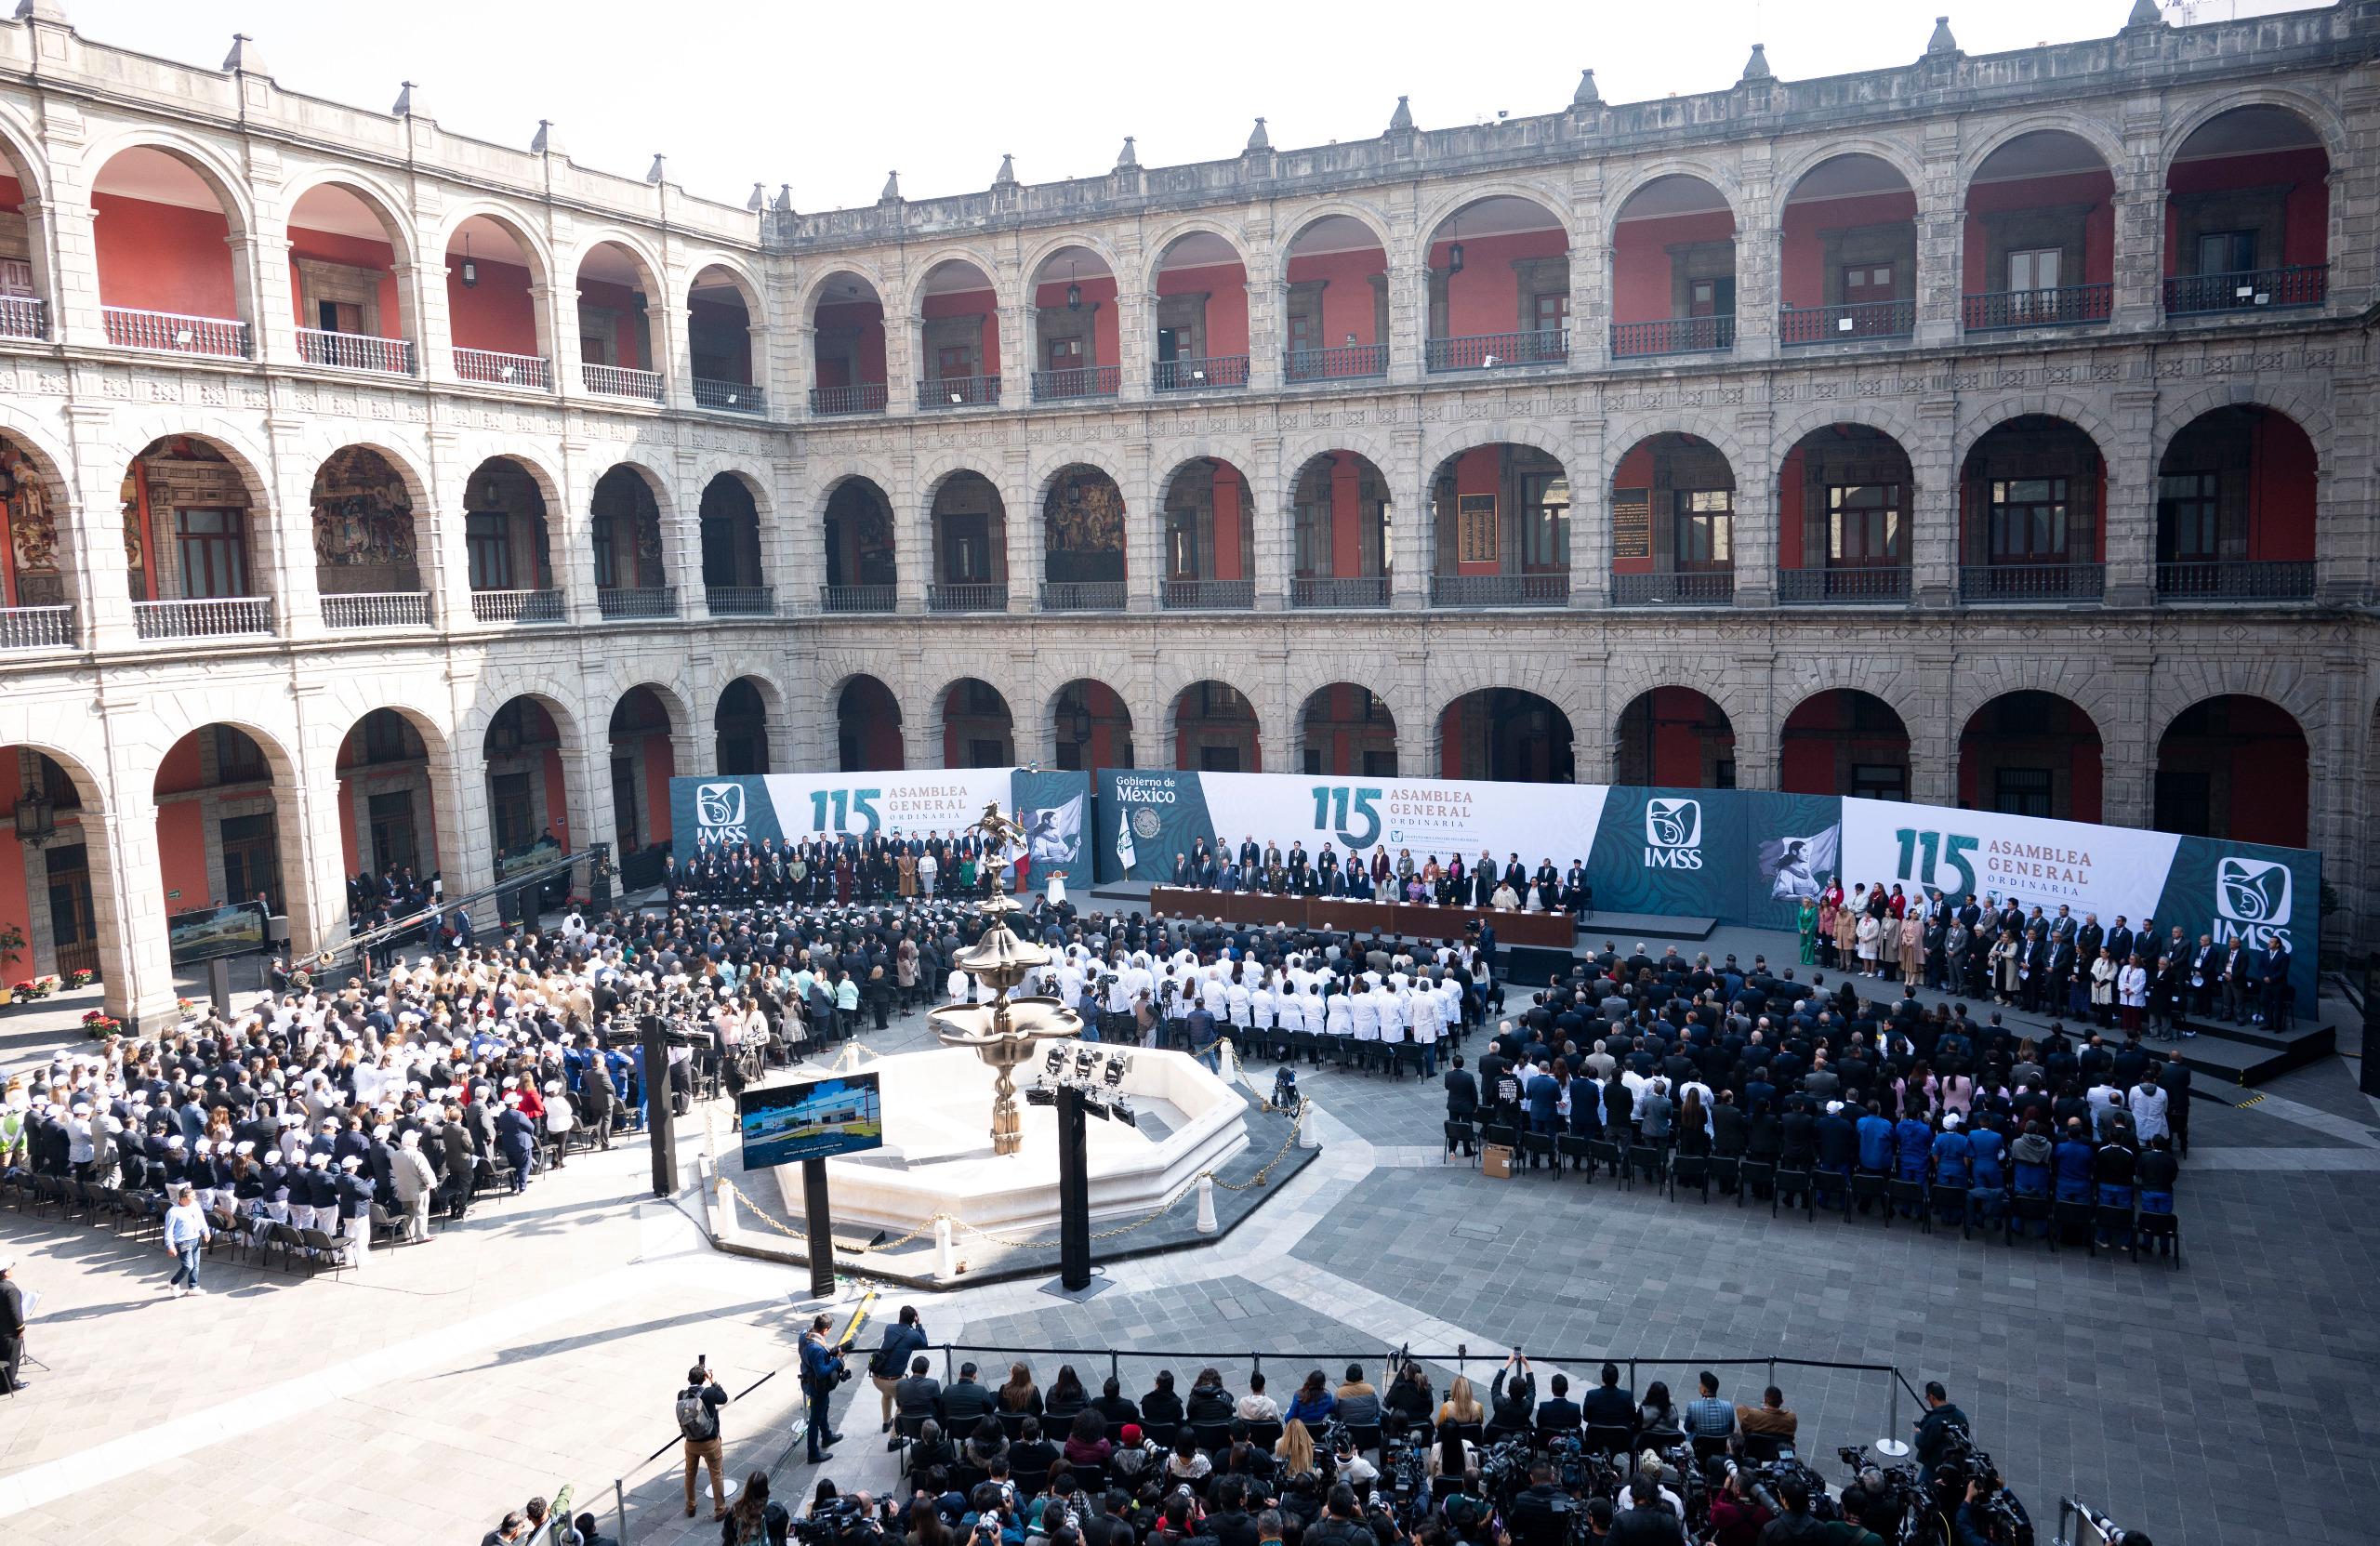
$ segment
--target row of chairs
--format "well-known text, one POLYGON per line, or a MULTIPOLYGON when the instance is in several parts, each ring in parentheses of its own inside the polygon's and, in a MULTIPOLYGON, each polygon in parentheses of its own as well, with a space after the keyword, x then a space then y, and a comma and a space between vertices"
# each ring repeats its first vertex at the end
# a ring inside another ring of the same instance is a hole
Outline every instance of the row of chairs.
POLYGON ((2126 1240, 2135 1262, 2144 1242, 2166 1241, 2175 1268, 2182 1264, 2178 1216, 2140 1211, 2131 1205, 2106 1205, 2023 1193, 2003 1194, 1996 1206, 1997 1220, 1982 1216, 1969 1189, 1856 1169, 1844 1183, 1824 1172, 1735 1156, 1683 1155, 1668 1147, 1567 1133, 1540 1134, 1501 1124, 1449 1119, 1444 1123, 1448 1153, 1501 1143, 1521 1157, 1550 1162, 1553 1176, 1580 1171, 1592 1185, 1600 1172, 1631 1190, 1640 1180, 1675 1198, 1682 1188, 1696 1191, 1707 1206, 1713 1188, 1733 1193, 1739 1209, 1749 1198, 1767 1197, 1774 1218, 1788 1205, 1797 1206, 1806 1221, 1815 1218, 1821 1181, 1840 1196, 1840 1209, 1846 1222, 1861 1211, 1879 1216, 1888 1230, 1897 1215, 1916 1222, 1924 1235, 1956 1226, 1963 1241, 1998 1222, 2003 1245, 2012 1244, 2027 1224, 2046 1224, 2050 1251, 2056 1253, 2062 1236, 2079 1232, 2095 1258, 2100 1237, 2126 1240))
MULTIPOLYGON (((136 1241, 162 1239, 167 1202, 162 1194, 101 1186, 76 1179, 12 1171, 0 1179, 0 1201, 35 1218, 51 1217, 62 1222, 82 1222, 136 1241)), ((303 1270, 309 1278, 323 1271, 339 1272, 349 1265, 345 1241, 320 1229, 268 1221, 259 1231, 245 1219, 227 1222, 218 1216, 209 1220, 214 1228, 209 1252, 293 1272, 303 1270)), ((403 1245, 403 1221, 374 1226, 374 1245, 403 1245)))
MULTIPOLYGON (((1313 1067, 1351 1067, 1360 1061, 1368 1068, 1379 1067, 1394 1079, 1409 1073, 1418 1079, 1425 1075, 1424 1049, 1418 1043, 1408 1041, 1388 1043, 1325 1033, 1289 1031, 1276 1026, 1253 1032, 1249 1037, 1249 1052, 1264 1051, 1277 1064, 1302 1063, 1313 1067)), ((1436 1045, 1443 1056, 1460 1050, 1460 1034, 1443 1037, 1436 1045)))

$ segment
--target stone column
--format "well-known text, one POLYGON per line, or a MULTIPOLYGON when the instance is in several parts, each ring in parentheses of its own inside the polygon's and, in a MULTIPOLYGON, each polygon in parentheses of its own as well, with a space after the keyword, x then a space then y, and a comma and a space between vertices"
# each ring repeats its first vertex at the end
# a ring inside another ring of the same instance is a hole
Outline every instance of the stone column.
POLYGON ((1008 408, 1029 408, 1033 403, 1032 377, 1038 362, 1037 311, 1030 301, 1030 285, 1025 286, 1025 294, 1002 311, 1000 404, 1008 408))
POLYGON ((786 330, 787 345, 779 361, 779 374, 771 383, 772 397, 776 400, 773 416, 792 420, 806 416, 811 413, 810 394, 815 357, 815 328, 806 321, 786 330))
POLYGON ((426 471, 428 509, 415 512, 424 588, 430 592, 433 622, 443 628, 466 628, 474 624, 469 570, 465 487, 471 471, 456 429, 434 426, 424 433, 429 463, 426 471))
POLYGON ((1402 243, 1390 257, 1387 267, 1389 327, 1388 379, 1400 384, 1416 383, 1423 379, 1428 316, 1428 270, 1406 256, 1402 243))
MULTIPOLYGON (((2102 739, 2102 824, 2146 828, 2153 816, 2154 733, 2146 717, 2147 694, 2127 693, 2111 695, 2114 721, 2097 724, 2102 739)), ((2107 649, 2108 663, 2117 681, 2145 682, 2151 680, 2158 664, 2154 647, 2125 643, 2107 649)))
POLYGON ((2152 601, 2156 532, 2154 437, 2157 394, 2154 387, 2118 390, 2111 397, 2112 443, 2100 448, 2105 463, 2106 509, 2097 513, 2105 531, 2106 577, 2105 601, 2109 606, 2145 606, 2152 601))
POLYGON ((1958 402, 1952 394, 1939 393, 1921 398, 1916 405, 1921 434, 1905 449, 1911 462, 1911 597, 1917 606, 1939 610, 1955 604, 1959 596, 1958 569, 1961 554, 1960 469, 1955 455, 1958 402))
POLYGON ((1286 288, 1280 276, 1286 266, 1276 262, 1270 246, 1252 254, 1245 269, 1248 307, 1249 391, 1264 392, 1277 390, 1281 383, 1285 342, 1286 288))
POLYGON ((1917 674, 1916 715, 1904 725, 1910 740, 1910 794, 1912 801, 1949 808, 1956 803, 1959 725, 1950 722, 1957 652, 1947 646, 1921 644, 1915 652, 1917 674))
POLYGON ((1138 614, 1158 610, 1164 564, 1160 471, 1153 466, 1149 447, 1144 443, 1128 447, 1125 454, 1125 475, 1119 485, 1125 501, 1126 596, 1128 610, 1138 614))
POLYGON ((921 317, 906 316, 896 319, 887 318, 887 414, 917 414, 918 410, 918 390, 923 374, 921 362, 923 325, 921 317))
MULTIPOLYGON (((409 308, 410 314, 404 317, 404 330, 415 347, 416 374, 425 382, 450 383, 457 379, 454 361, 455 345, 443 255, 416 262, 397 264, 393 270, 401 298, 401 310, 409 308)), ((411 234, 417 247, 431 238, 417 225, 411 234)))
POLYGON ((296 764, 291 787, 273 789, 293 956, 327 948, 347 935, 346 867, 340 824, 336 760, 348 726, 334 722, 327 702, 328 680, 297 684, 293 690, 298 727, 291 753, 296 764))
MULTIPOLYGON (((105 1010, 130 1028, 150 1034, 170 1026, 177 1019, 177 998, 165 921, 164 884, 157 840, 155 806, 143 793, 104 810, 86 808, 83 814, 105 1010)), ((138 775, 112 750, 109 787, 121 792, 138 788, 138 775)), ((119 704, 106 712, 147 716, 136 704, 119 704)))
POLYGON ((584 380, 578 332, 574 316, 562 308, 575 309, 575 285, 543 284, 532 284, 530 292, 546 356, 549 360, 556 392, 567 400, 584 395, 584 380))
MULTIPOLYGON (((1604 444, 1605 420, 1600 416, 1575 418, 1570 427, 1574 463, 1566 469, 1570 491, 1570 607, 1601 608, 1608 603, 1611 541, 1610 489, 1611 474, 1604 444)), ((1574 359, 1578 331, 1573 325, 1574 359)))
POLYGON ((1964 277, 1963 273, 1966 191, 1961 177, 1957 127, 1951 122, 1928 126, 1921 180, 1916 192, 1915 343, 1924 349, 1953 345, 1963 334, 1964 277))
POLYGON ((1293 491, 1287 482, 1295 472, 1280 466, 1282 447, 1278 434, 1265 433, 1250 440, 1250 464, 1241 469, 1246 478, 1248 507, 1242 510, 1242 521, 1252 522, 1254 607, 1263 612, 1279 612, 1287 606, 1295 565, 1295 542, 1292 509, 1293 491))
POLYGON ((42 158, 50 170, 47 196, 38 201, 50 262, 46 297, 52 309, 51 338, 78 347, 99 347, 105 340, 90 186, 99 166, 86 164, 84 127, 79 119, 45 113, 40 131, 42 158))
POLYGON ((1781 211, 1775 199, 1765 149, 1757 164, 1744 166, 1735 240, 1737 298, 1735 357, 1743 360, 1766 360, 1777 356, 1781 289, 1781 211))
POLYGON ((55 513, 65 536, 65 561, 70 569, 78 645, 106 655, 131 647, 136 636, 127 580, 121 488, 127 468, 116 464, 112 408, 103 402, 70 400, 63 408, 67 435, 73 453, 72 465, 60 470, 69 482, 66 506, 55 513))
POLYGON ((565 620, 574 625, 588 626, 601 620, 589 511, 596 471, 589 464, 590 448, 582 441, 566 437, 559 443, 561 464, 557 473, 561 487, 560 508, 548 511, 548 535, 556 578, 562 587, 565 620))
POLYGON ((1153 395, 1153 378, 1155 296, 1136 287, 1128 290, 1120 287, 1117 295, 1119 380, 1119 398, 1126 401, 1145 401, 1153 395))
POLYGON ((896 549, 896 611, 906 614, 921 614, 925 609, 927 586, 933 573, 933 553, 930 514, 918 492, 915 456, 905 438, 892 458, 892 487, 884 491, 892 504, 896 549))
MULTIPOLYGON (((1043 566, 1040 514, 1026 472, 1029 453, 1022 443, 1012 443, 1003 451, 999 463, 985 474, 994 478, 1002 507, 1003 553, 1007 592, 1006 610, 1012 614, 1038 612, 1043 566)), ((1008 390, 1009 379, 1003 379, 1003 393, 1008 390)))
POLYGON ((2152 148, 2143 160, 2136 155, 2117 170, 2118 187, 2113 208, 2113 284, 2111 327, 2120 333, 2157 327, 2162 315, 2162 283, 2166 198, 2162 183, 2142 184, 2146 175, 2130 171, 2130 166, 2162 165, 2152 148))
MULTIPOLYGON (((1600 167, 1584 162, 1575 170, 1572 182, 1574 217, 1569 248, 1568 361, 1573 369, 1599 370, 1609 363, 1609 229, 1605 218, 1600 167)), ((1574 522, 1577 509, 1577 487, 1574 481, 1574 522)))
POLYGON ((2374 546, 2368 524, 2349 513, 2369 508, 2373 486, 2372 390, 2366 383, 2340 381, 2334 387, 2333 431, 2317 470, 2314 533, 2318 598, 2329 605, 2355 605, 2380 592, 2380 574, 2375 574, 2374 546))
MULTIPOLYGON (((710 615, 703 567, 700 510, 702 490, 697 481, 696 452, 682 445, 676 454, 676 486, 668 502, 660 511, 668 580, 674 590, 678 617, 695 622, 707 621, 710 615)), ((677 400, 682 404, 692 403, 691 393, 681 393, 677 400)))
POLYGON ((1391 465, 1379 469, 1391 492, 1391 608, 1397 611, 1419 611, 1427 607, 1434 552, 1428 537, 1431 519, 1429 504, 1431 469, 1424 465, 1421 430, 1402 428, 1395 432, 1391 465))
POLYGON ((1743 466, 1734 468, 1736 485, 1733 497, 1734 600, 1738 607, 1765 608, 1775 604, 1778 551, 1775 463, 1770 448, 1771 413, 1748 409, 1739 413, 1735 426, 1743 466))
MULTIPOLYGON (((265 422, 271 448, 271 463, 260 471, 268 484, 270 506, 250 511, 250 541, 261 531, 268 535, 265 590, 273 600, 276 632, 289 640, 320 638, 324 631, 312 533, 311 496, 314 469, 303 451, 305 426, 293 418, 274 413, 265 422)), ((251 554, 252 587, 258 576, 257 555, 251 554)))
POLYGON ((277 212, 269 218, 260 212, 256 218, 268 229, 245 243, 235 238, 231 243, 235 276, 252 276, 246 287, 254 297, 255 308, 245 315, 251 326, 252 358, 284 364, 301 362, 296 335, 295 304, 289 271, 291 245, 284 218, 277 212))

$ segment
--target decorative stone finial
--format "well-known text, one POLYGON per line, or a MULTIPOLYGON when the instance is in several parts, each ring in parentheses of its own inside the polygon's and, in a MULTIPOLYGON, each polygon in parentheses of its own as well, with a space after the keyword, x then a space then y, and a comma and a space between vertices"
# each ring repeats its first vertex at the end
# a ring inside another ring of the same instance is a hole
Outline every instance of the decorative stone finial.
POLYGON ((1012 153, 1004 152, 998 168, 993 180, 993 188, 1013 187, 1017 184, 1017 178, 1013 169, 1013 158, 1012 153))
POLYGON ((1409 98, 1400 94, 1396 108, 1388 126, 1387 133, 1408 132, 1413 129, 1414 124, 1409 106, 1409 98))
POLYGON ((2155 0, 2134 0, 2124 29, 2162 27, 2166 24, 2162 11, 2155 0))
POLYGON ((1127 136, 1116 165, 1116 170, 1136 169, 1140 165, 1137 159, 1134 137, 1127 136))
POLYGON ((1580 108, 1600 105, 1602 100, 1594 80, 1594 71, 1591 68, 1582 70, 1580 79, 1571 100, 1572 107, 1580 108))
POLYGON ((656 152, 649 168, 644 179, 647 183, 656 185, 662 182, 666 176, 666 156, 656 152))
POLYGON ((1254 126, 1244 148, 1247 152, 1268 151, 1272 148, 1266 129, 1266 118, 1259 115, 1254 121, 1254 126))
POLYGON ((64 24, 69 20, 60 0, 19 0, 14 11, 14 20, 19 21, 38 20, 64 24))
POLYGON ((879 202, 890 202, 902 200, 902 196, 898 182, 898 173, 896 168, 889 174, 888 178, 879 194, 879 202))
POLYGON ((766 203, 762 182, 755 181, 747 204, 747 211, 758 213, 765 208, 766 203))
POLYGON ((1935 26, 1924 52, 1929 56, 1944 56, 1956 54, 1959 50, 1949 23, 1949 19, 1947 15, 1937 17, 1935 26))
POLYGON ((392 117, 428 116, 424 102, 416 83, 408 80, 401 82, 401 91, 390 111, 392 117))
POLYGON ((223 62, 221 70, 228 72, 270 75, 270 72, 253 40, 247 33, 234 33, 231 46, 223 62))
POLYGON ((1752 46, 1751 54, 1739 83, 1772 79, 1773 73, 1765 56, 1765 45, 1756 43, 1752 46))
POLYGON ((539 119, 537 131, 531 143, 530 150, 532 153, 552 155, 564 153, 562 138, 555 130, 553 120, 539 119))
POLYGON ((791 200, 789 183, 783 183, 772 206, 775 211, 787 214, 795 213, 791 200))

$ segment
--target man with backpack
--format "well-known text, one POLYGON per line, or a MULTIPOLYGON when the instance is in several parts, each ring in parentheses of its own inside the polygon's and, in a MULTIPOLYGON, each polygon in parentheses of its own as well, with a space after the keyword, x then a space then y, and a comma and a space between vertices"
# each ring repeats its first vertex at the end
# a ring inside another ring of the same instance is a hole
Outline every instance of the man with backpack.
POLYGON ((824 1314, 816 1315, 800 1345, 800 1376, 808 1410, 806 1432, 809 1464, 824 1463, 830 1447, 843 1436, 831 1429, 830 1412, 833 1394, 848 1375, 840 1351, 826 1340, 831 1319, 824 1314))
POLYGON ((731 1400, 705 1365, 699 1362, 688 1369, 688 1384, 675 1398, 674 1414, 683 1440, 685 1513, 690 1518, 696 1514, 696 1479, 698 1466, 707 1464, 713 1499, 713 1519, 723 1518, 726 1507, 723 1479, 723 1449, 719 1409, 731 1400))

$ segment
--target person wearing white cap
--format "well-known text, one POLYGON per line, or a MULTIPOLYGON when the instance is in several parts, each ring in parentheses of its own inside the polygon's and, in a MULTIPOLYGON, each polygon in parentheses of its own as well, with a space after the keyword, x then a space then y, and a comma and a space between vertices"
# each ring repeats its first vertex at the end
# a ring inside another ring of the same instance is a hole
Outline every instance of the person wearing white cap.
POLYGON ((360 1271, 366 1267, 370 1238, 373 1187, 371 1181, 360 1173, 363 1163, 361 1156, 350 1155, 339 1160, 337 1185, 337 1211, 347 1244, 348 1263, 360 1271))

